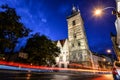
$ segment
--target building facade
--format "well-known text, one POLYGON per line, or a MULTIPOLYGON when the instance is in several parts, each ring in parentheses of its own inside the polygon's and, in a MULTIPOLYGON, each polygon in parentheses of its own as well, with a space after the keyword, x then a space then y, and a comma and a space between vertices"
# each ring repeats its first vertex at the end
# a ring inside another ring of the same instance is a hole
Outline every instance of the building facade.
POLYGON ((69 63, 69 54, 68 43, 68 39, 63 39, 65 40, 58 40, 56 43, 56 44, 60 49, 60 53, 58 57, 56 57, 56 64, 58 67, 67 68, 69 63))
POLYGON ((111 35, 111 38, 113 43, 113 47, 116 54, 118 60, 120 60, 120 0, 116 0, 116 5, 118 14, 115 16, 117 17, 115 22, 116 32, 117 30, 117 35, 111 35))
MULTIPOLYGON (((120 16, 118 15, 117 14, 117 18, 115 22, 116 29, 117 33, 117 37, 116 42, 119 48, 120 48, 120 16)), ((120 0, 116 0, 117 7, 117 11, 120 15, 120 0)))
POLYGON ((58 40, 57 42, 57 46, 60 48, 61 52, 59 56, 59 57, 56 58, 56 61, 59 67, 73 67, 69 65, 72 64, 79 64, 83 66, 92 66, 91 61, 92 58, 91 57, 92 54, 89 52, 89 48, 88 45, 85 31, 84 27, 84 23, 80 13, 79 9, 77 9, 77 8, 73 6, 72 11, 70 15, 70 16, 67 17, 68 29, 68 39, 62 40, 58 40))
POLYGON ((93 53, 92 58, 94 64, 93 65, 93 69, 100 70, 107 70, 112 68, 112 63, 111 59, 107 56, 101 55, 96 54, 98 53, 93 53))

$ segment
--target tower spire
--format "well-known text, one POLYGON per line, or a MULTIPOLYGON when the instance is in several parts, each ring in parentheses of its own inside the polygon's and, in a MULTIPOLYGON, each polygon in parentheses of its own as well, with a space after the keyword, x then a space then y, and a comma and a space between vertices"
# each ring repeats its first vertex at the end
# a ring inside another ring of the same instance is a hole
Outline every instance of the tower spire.
POLYGON ((79 12, 79 9, 75 7, 75 5, 73 3, 72 10, 72 14, 77 13, 75 12, 79 12))

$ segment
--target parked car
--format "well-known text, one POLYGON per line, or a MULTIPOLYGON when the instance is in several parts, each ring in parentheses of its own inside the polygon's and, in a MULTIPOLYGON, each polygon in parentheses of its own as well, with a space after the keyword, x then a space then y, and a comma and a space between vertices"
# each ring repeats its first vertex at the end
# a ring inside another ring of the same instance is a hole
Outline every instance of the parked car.
POLYGON ((113 67, 112 72, 114 80, 120 80, 120 61, 116 61, 113 63, 113 67))

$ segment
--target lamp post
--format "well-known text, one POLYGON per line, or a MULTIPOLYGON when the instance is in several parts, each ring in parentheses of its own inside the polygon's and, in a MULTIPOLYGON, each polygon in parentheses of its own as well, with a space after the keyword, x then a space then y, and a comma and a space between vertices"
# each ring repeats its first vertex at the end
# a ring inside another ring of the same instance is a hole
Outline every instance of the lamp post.
POLYGON ((112 54, 112 51, 109 49, 107 49, 106 52, 107 52, 109 57, 110 57, 112 64, 114 62, 114 58, 112 54))
MULTIPOLYGON (((98 17, 102 15, 103 11, 107 10, 108 9, 113 9, 112 13, 114 16, 115 14, 118 20, 119 17, 119 22, 117 19, 115 23, 115 24, 117 32, 117 42, 120 46, 120 12, 117 12, 119 11, 115 9, 117 8, 111 7, 104 7, 106 8, 101 8, 103 9, 99 8, 94 10, 94 15, 98 17), (118 34, 119 32, 119 36, 118 34), (118 40, 118 38, 119 38, 119 39, 118 40)), ((108 48, 107 52, 111 59, 112 63, 113 63, 114 60, 112 54, 111 55, 111 50, 109 49, 108 48)))
POLYGON ((94 14, 95 16, 99 16, 102 15, 103 11, 107 10, 108 9, 113 9, 112 14, 118 16, 116 17, 120 17, 120 12, 119 12, 113 7, 104 7, 106 8, 101 8, 103 9, 99 8, 94 10, 94 14))
POLYGON ((112 51, 109 49, 107 51, 108 54, 111 54, 112 51))
MULTIPOLYGON (((116 0, 116 8, 112 7, 107 7, 100 9, 102 8, 95 9, 94 14, 94 15, 99 17, 100 16, 102 15, 103 11, 109 9, 113 9, 112 14, 115 15, 116 15, 116 19, 115 24, 117 34, 115 44, 116 44, 115 47, 116 45, 118 50, 119 48, 119 50, 114 51, 116 52, 116 54, 117 56, 120 52, 120 4, 120 0, 116 0), (118 51, 118 52, 117 53, 117 51, 118 51)), ((118 56, 117 57, 120 61, 120 56, 118 56)), ((113 60, 113 56, 111 56, 112 58, 112 62, 113 60)), ((109 52, 108 51, 108 53, 109 53, 109 52)))

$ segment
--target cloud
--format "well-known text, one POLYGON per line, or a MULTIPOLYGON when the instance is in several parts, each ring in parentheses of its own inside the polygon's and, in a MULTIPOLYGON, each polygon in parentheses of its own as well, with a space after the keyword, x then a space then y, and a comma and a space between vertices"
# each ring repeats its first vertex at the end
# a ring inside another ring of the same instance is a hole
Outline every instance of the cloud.
POLYGON ((41 21, 45 23, 48 21, 44 18, 42 18, 41 21))

